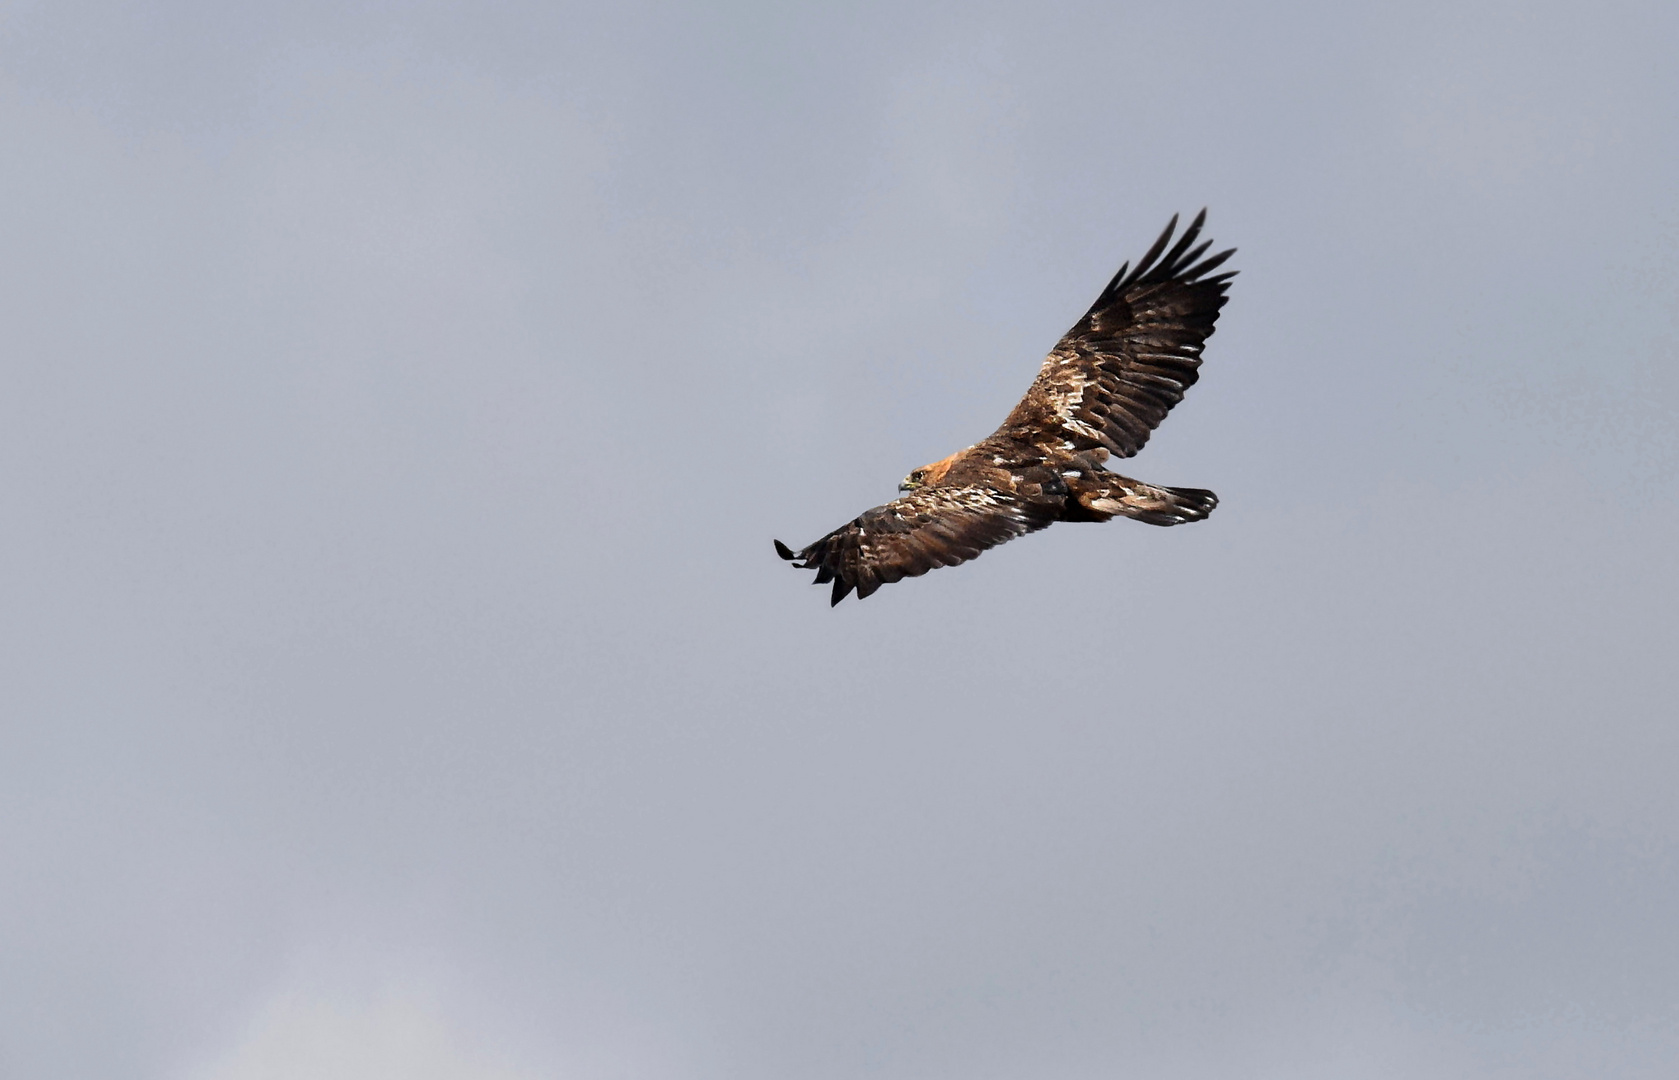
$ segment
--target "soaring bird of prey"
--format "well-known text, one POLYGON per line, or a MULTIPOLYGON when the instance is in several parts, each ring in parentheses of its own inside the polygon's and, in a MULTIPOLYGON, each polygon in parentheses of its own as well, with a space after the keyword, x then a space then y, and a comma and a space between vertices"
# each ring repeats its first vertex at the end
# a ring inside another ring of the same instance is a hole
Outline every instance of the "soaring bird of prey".
POLYGON ((1197 379, 1205 340, 1211 335, 1234 271, 1208 276, 1234 253, 1234 248, 1203 258, 1212 241, 1198 242, 1206 214, 1203 209, 1174 244, 1176 216, 1134 269, 1123 265, 1089 309, 1048 354, 1027 393, 993 434, 964 450, 913 471, 898 485, 902 496, 867 512, 796 552, 776 539, 775 551, 800 569, 816 569, 815 584, 832 583, 831 603, 836 605, 853 590, 863 599, 885 584, 976 558, 982 551, 1060 521, 1102 522, 1119 515, 1162 527, 1203 520, 1218 503, 1211 490, 1154 486, 1104 469, 1107 458, 1137 455, 1153 430, 1197 379))

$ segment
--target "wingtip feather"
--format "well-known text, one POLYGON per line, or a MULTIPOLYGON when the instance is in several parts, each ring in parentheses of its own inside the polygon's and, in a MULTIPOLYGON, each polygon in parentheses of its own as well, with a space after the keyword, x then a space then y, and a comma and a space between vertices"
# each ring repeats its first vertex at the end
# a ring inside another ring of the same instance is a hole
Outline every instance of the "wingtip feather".
POLYGON ((1179 215, 1174 213, 1165 229, 1143 258, 1138 261, 1132 278, 1141 278, 1152 268, 1154 263, 1169 244, 1178 224, 1179 215))

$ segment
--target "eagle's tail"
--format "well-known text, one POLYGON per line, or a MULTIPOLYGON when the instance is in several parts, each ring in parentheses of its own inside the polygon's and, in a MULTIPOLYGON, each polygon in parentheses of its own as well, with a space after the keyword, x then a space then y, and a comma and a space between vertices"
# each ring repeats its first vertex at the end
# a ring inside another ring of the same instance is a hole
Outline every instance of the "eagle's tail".
POLYGON ((1155 525, 1168 526, 1205 519, 1218 504, 1217 496, 1211 491, 1202 489, 1159 487, 1115 475, 1098 479, 1087 474, 1073 492, 1080 511, 1069 519, 1105 521, 1115 516, 1123 516, 1155 525))

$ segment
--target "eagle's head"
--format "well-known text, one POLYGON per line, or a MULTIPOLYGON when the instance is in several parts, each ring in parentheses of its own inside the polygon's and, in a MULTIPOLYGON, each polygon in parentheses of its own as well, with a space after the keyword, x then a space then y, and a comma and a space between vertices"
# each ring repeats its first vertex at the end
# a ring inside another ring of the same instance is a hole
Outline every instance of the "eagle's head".
POLYGON ((899 483, 898 491, 912 491, 941 481, 958 455, 954 454, 946 458, 914 470, 899 483))

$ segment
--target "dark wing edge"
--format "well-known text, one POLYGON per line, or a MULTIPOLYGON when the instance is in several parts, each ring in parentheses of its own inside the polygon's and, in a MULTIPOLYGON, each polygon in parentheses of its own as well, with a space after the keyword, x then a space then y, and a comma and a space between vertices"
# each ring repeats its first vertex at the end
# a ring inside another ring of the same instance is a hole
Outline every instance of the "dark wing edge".
POLYGON ((815 585, 832 583, 830 606, 836 605, 854 589, 859 599, 868 597, 882 585, 921 575, 934 568, 961 564, 997 545, 1047 526, 1056 518, 1052 505, 1030 503, 1004 492, 981 486, 925 488, 870 510, 797 552, 775 539, 776 554, 801 569, 816 569, 815 585))
POLYGON ((1031 388, 999 430, 1014 435, 1053 434, 1083 451, 1101 446, 1119 457, 1130 457, 1142 449, 1152 431, 1197 380, 1203 346, 1213 330, 1235 270, 1208 276, 1236 253, 1234 248, 1203 258, 1212 240, 1198 242, 1207 212, 1202 209, 1174 245, 1171 241, 1179 223, 1176 215, 1133 270, 1129 262, 1120 268, 1088 311, 1051 350, 1031 388))

